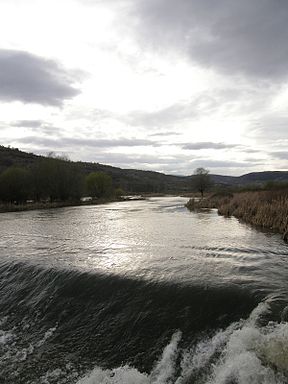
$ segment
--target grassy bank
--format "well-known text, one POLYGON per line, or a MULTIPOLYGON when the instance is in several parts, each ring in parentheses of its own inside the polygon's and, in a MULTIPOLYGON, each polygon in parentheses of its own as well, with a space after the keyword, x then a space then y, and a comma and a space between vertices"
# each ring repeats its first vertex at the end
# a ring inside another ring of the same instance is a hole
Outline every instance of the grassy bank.
POLYGON ((234 216, 243 221, 252 225, 273 230, 282 234, 285 241, 288 241, 288 190, 283 190, 259 191, 236 193, 220 193, 212 195, 204 199, 198 201, 194 199, 189 200, 186 207, 191 210, 205 208, 217 208, 220 215, 229 216, 234 216))

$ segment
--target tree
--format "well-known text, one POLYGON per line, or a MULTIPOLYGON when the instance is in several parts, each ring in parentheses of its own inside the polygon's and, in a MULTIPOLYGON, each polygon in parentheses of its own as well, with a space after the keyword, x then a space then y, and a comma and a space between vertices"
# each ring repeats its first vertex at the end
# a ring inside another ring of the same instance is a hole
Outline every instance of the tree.
POLYGON ((86 189, 89 195, 93 197, 97 197, 98 198, 108 196, 112 193, 112 178, 108 175, 102 172, 91 172, 86 178, 86 189))
POLYGON ((18 167, 12 166, 2 173, 0 177, 0 199, 4 202, 8 202, 24 203, 30 197, 31 193, 31 173, 29 170, 18 167))
POLYGON ((204 194, 204 193, 211 185, 211 180, 209 174, 209 170, 205 170, 207 169, 200 167, 196 169, 193 176, 193 183, 194 187, 197 191, 201 193, 201 198, 203 198, 204 194))
POLYGON ((36 200, 43 198, 49 198, 50 201, 59 200, 63 201, 68 200, 78 200, 82 194, 82 177, 78 168, 75 164, 69 162, 69 161, 58 158, 53 158, 46 158, 40 161, 34 166, 33 171, 34 192, 36 200))

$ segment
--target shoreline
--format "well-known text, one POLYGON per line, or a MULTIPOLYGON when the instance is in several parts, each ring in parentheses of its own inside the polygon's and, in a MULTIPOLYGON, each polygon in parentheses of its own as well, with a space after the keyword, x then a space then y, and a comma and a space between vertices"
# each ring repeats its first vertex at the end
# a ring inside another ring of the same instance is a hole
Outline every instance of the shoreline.
POLYGON ((191 198, 187 203, 186 206, 191 211, 200 209, 215 208, 217 209, 219 215, 226 217, 234 217, 247 224, 259 229, 269 230, 280 234, 285 242, 288 242, 288 190, 270 190, 266 191, 255 191, 231 193, 232 192, 222 192, 213 194, 201 200, 191 198))
POLYGON ((22 204, 4 204, 0 205, 0 213, 18 212, 22 212, 36 210, 41 210, 58 208, 84 206, 109 204, 115 202, 121 202, 141 200, 145 200, 145 197, 132 198, 128 197, 129 198, 101 198, 89 201, 81 202, 82 201, 47 202, 30 203, 22 204))

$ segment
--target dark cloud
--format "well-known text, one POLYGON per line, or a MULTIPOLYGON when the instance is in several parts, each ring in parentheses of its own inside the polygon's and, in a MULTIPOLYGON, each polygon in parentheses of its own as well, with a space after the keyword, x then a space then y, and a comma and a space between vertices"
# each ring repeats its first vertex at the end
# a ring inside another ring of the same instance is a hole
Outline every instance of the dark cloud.
POLYGON ((183 144, 182 147, 184 149, 189 150, 193 150, 212 149, 225 149, 236 148, 240 146, 236 144, 233 144, 217 143, 211 142, 195 142, 197 143, 193 143, 183 144))
POLYGON ((262 79, 277 79, 287 75, 288 48, 287 44, 288 34, 288 2, 284 0, 226 0, 176 0, 138 0, 133 3, 133 14, 137 21, 137 27, 141 37, 145 42, 163 50, 172 49, 178 49, 187 53, 193 61, 208 67, 215 67, 227 73, 238 73, 262 79))
POLYGON ((74 75, 78 76, 76 72, 70 72, 64 69, 60 64, 55 61, 45 59, 27 52, 11 50, 0 49, 0 100, 5 102, 20 101, 24 103, 35 103, 43 105, 61 106, 64 100, 73 98, 81 92, 72 86, 75 81, 74 75))

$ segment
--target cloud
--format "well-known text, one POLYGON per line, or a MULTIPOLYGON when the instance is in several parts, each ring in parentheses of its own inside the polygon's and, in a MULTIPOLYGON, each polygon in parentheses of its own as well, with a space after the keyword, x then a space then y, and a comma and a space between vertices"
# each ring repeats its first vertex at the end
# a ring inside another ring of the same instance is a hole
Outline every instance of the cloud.
POLYGON ((274 152, 271 152, 270 154, 274 159, 287 160, 288 160, 288 152, 286 151, 278 151, 274 152))
POLYGON ((248 168, 253 167, 259 163, 256 164, 255 162, 251 163, 225 160, 220 160, 202 159, 198 159, 196 160, 192 160, 191 163, 195 168, 199 167, 210 168, 248 168))
POLYGON ((214 88, 212 87, 195 95, 185 99, 179 100, 172 104, 160 109, 144 111, 135 110, 125 115, 114 115, 114 117, 133 126, 138 126, 148 128, 155 128, 161 130, 174 129, 184 123, 191 123, 209 116, 218 116, 220 112, 223 117, 233 116, 237 115, 254 116, 255 111, 261 110, 266 107, 271 100, 271 95, 274 95, 275 91, 274 87, 268 87, 264 90, 260 86, 260 89, 251 85, 247 86, 246 82, 237 84, 237 88, 234 84, 229 84, 225 83, 217 83, 214 88))
POLYGON ((287 135, 288 121, 288 115, 280 113, 263 113, 259 118, 255 118, 252 122, 251 130, 250 134, 255 137, 259 140, 267 142, 268 141, 272 142, 272 145, 274 145, 273 140, 279 140, 284 141, 288 139, 287 135))
POLYGON ((79 75, 75 72, 66 70, 57 62, 52 60, 48 60, 24 51, 10 50, 0 49, 0 100, 6 102, 20 101, 24 103, 34 103, 46 106, 61 106, 66 99, 71 99, 81 92, 72 86, 75 81, 74 75, 76 77, 79 75))
POLYGON ((158 137, 162 136, 160 137, 175 136, 180 135, 180 133, 178 132, 169 131, 165 132, 156 132, 152 134, 149 134, 150 137, 158 137))
POLYGON ((219 103, 224 101, 220 95, 214 94, 203 93, 194 98, 177 102, 164 108, 152 111, 133 111, 125 118, 128 123, 132 125, 148 127, 162 127, 173 126, 178 123, 186 121, 191 121, 205 113, 206 115, 215 112, 219 103))
POLYGON ((51 138, 47 137, 33 136, 28 136, 20 138, 13 140, 18 143, 33 145, 38 145, 46 148, 50 147, 52 151, 61 148, 66 148, 68 147, 72 149, 75 147, 82 148, 80 147, 99 148, 124 147, 154 146, 155 147, 160 145, 158 143, 150 140, 140 139, 128 139, 124 138, 114 139, 93 139, 79 138, 63 137, 56 139, 51 138))
POLYGON ((239 147, 239 145, 233 144, 218 143, 210 142, 198 142, 194 143, 183 144, 182 149, 193 150, 212 149, 224 149, 235 148, 239 147))
POLYGON ((96 162, 113 165, 113 166, 130 169, 134 169, 151 170, 164 173, 171 174, 182 175, 187 174, 191 174, 191 165, 188 160, 191 160, 191 156, 183 155, 165 156, 142 154, 111 153, 107 154, 106 152, 97 151, 97 153, 86 153, 86 160, 96 162))
POLYGON ((170 106, 159 110, 153 111, 134 111, 130 113, 127 117, 127 122, 134 126, 155 127, 170 126, 178 122, 186 119, 193 116, 193 112, 191 108, 188 104, 178 103, 170 106))
MULTIPOLYGON (((186 162, 190 159, 186 156, 165 156, 141 154, 133 154, 113 153, 109 153, 108 157, 106 152, 96 153, 96 160, 102 162, 109 161, 111 164, 111 160, 114 163, 130 165, 132 164, 140 166, 144 164, 157 165, 173 165, 186 161, 186 162)), ((92 160, 95 161, 95 154, 92 160)))
POLYGON ((40 128, 43 123, 43 121, 41 120, 18 120, 16 121, 11 123, 10 125, 14 127, 27 128, 40 128))
POLYGON ((286 77, 288 73, 288 68, 286 64, 288 60, 287 40, 288 36, 288 4, 286 0, 231 0, 182 0, 140 0, 130 3, 134 6, 132 13, 136 20, 138 35, 141 39, 155 48, 165 51, 172 49, 187 53, 192 61, 209 68, 213 67, 229 74, 242 74, 259 79, 274 79, 286 77))
MULTIPOLYGON (((4 128, 8 128, 13 127, 21 129, 22 128, 26 131, 30 131, 34 133, 41 134, 45 136, 49 136, 50 139, 52 134, 53 134, 55 138, 59 138, 62 134, 64 130, 60 128, 44 121, 45 120, 18 120, 8 123, 4 124, 4 128)), ((34 137, 35 140, 39 139, 39 137, 34 137)))
POLYGON ((247 147, 241 147, 241 152, 244 153, 252 154, 255 153, 263 153, 263 150, 258 149, 254 149, 247 147))

